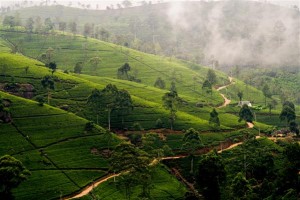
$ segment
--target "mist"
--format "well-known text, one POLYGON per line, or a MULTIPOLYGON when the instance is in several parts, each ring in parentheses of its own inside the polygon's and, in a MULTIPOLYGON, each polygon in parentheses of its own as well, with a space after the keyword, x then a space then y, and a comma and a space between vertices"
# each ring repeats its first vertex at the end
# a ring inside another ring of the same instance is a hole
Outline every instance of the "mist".
POLYGON ((201 58, 200 63, 208 65, 216 61, 223 66, 233 65, 250 66, 300 66, 300 45, 299 41, 300 21, 299 9, 282 7, 264 3, 241 1, 226 1, 218 2, 187 3, 179 2, 171 4, 167 12, 169 22, 172 24, 173 32, 173 36, 179 39, 189 34, 193 42, 189 46, 198 51, 201 58))

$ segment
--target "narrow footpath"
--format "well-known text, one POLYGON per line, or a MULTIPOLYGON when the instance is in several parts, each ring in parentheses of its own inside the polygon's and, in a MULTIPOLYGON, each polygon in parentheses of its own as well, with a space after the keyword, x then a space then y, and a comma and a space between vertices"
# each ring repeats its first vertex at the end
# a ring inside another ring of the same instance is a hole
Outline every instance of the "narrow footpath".
MULTIPOLYGON (((220 106, 216 108, 221 108, 225 107, 231 103, 231 100, 226 97, 223 93, 220 93, 220 94, 224 100, 224 103, 220 106)), ((228 77, 230 83, 227 85, 222 86, 217 88, 216 90, 219 91, 224 89, 233 84, 235 84, 235 82, 234 82, 232 77, 228 77)))

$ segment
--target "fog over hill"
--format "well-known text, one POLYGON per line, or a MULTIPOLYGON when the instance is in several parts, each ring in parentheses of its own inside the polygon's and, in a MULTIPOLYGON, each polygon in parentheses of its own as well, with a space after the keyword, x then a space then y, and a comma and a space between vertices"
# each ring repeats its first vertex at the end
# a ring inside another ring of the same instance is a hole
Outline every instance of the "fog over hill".
MULTIPOLYGON (((99 1, 84 1, 85 9, 71 8, 59 6, 37 6, 18 10, 24 22, 27 18, 40 16, 43 18, 50 17, 55 21, 76 21, 78 25, 81 34, 85 23, 92 23, 94 27, 105 28, 111 35, 107 40, 114 43, 131 47, 145 52, 175 57, 196 62, 200 64, 223 68, 229 66, 255 66, 280 67, 285 66, 300 67, 300 61, 300 12, 297 6, 297 1, 244 1, 233 0, 229 1, 172 1, 165 3, 151 4, 147 3, 142 6, 139 1, 133 1, 133 7, 116 9, 117 5, 106 10, 93 10, 95 5, 99 1), (275 5, 268 2, 277 3, 283 3, 289 7, 275 5), (86 3, 91 3, 90 9, 86 8, 86 3)), ((120 1, 102 1, 102 5, 109 2, 120 3, 120 1)), ((71 4, 78 5, 78 1, 71 4)), ((65 1, 57 1, 58 4, 65 1)))

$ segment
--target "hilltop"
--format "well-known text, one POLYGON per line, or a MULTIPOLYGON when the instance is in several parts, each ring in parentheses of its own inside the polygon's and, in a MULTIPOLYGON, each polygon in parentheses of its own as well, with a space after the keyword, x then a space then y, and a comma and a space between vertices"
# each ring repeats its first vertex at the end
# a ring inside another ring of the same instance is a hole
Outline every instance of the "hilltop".
MULTIPOLYGON (((78 32, 83 33, 84 26, 87 22, 95 28, 90 33, 91 36, 122 45, 126 45, 141 51, 176 57, 206 65, 212 65, 217 62, 219 67, 228 71, 235 65, 246 67, 253 66, 270 67, 286 65, 291 66, 299 65, 299 54, 293 52, 299 52, 298 34, 300 14, 298 10, 265 3, 249 1, 221 2, 203 2, 165 3, 118 9, 102 10, 93 10, 73 8, 61 6, 52 6, 32 7, 18 10, 20 16, 24 23, 27 18, 39 16, 43 19, 50 17, 57 27, 60 21, 68 22, 75 21, 78 25, 78 32)), ((14 15, 14 12, 10 12, 5 15, 14 15)))

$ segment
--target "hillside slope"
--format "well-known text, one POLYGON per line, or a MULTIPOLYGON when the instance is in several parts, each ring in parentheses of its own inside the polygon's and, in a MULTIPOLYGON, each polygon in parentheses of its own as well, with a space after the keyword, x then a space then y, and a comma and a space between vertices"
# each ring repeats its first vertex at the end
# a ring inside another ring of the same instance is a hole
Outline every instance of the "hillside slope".
POLYGON ((0 155, 10 154, 23 162, 23 164, 31 171, 31 176, 16 189, 12 192, 17 199, 51 199, 58 198, 62 195, 66 195, 78 190, 94 179, 104 176, 109 168, 107 158, 101 153, 103 149, 114 146, 121 140, 107 132, 102 128, 97 126, 88 131, 85 127, 88 121, 73 114, 47 105, 39 106, 36 102, 0 92, 0 97, 10 102, 9 109, 12 116, 12 123, 4 124, 0 124, 0 155), (99 154, 92 153, 92 149, 99 151, 99 154))

